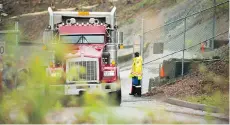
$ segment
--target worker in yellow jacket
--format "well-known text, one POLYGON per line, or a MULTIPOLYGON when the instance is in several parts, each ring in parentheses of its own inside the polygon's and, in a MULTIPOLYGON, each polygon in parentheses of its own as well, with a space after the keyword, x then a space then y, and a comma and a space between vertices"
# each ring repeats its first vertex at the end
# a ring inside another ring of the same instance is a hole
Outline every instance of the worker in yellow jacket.
POLYGON ((140 57, 138 51, 137 53, 136 51, 135 56, 133 59, 132 67, 131 71, 130 76, 132 79, 132 87, 130 95, 133 95, 138 94, 136 95, 141 96, 141 88, 142 72, 142 68, 143 60, 141 56, 140 57))

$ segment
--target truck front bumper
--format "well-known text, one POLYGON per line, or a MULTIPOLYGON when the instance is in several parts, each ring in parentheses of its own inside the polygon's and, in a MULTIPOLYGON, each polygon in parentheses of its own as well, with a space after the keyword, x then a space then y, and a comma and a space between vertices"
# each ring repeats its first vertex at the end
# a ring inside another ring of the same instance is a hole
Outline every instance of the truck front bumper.
POLYGON ((64 87, 64 94, 67 95, 80 95, 81 92, 85 92, 92 93, 96 90, 102 91, 108 93, 114 92, 121 89, 120 84, 119 82, 115 82, 113 83, 107 83, 91 84, 87 83, 83 84, 73 84, 57 85, 51 85, 51 87, 56 87, 60 88, 64 87))

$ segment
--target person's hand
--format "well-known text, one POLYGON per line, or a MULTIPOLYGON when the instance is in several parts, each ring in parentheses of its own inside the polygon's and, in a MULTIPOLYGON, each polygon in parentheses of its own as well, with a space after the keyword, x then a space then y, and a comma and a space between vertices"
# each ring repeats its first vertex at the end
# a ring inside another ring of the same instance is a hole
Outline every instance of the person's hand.
POLYGON ((138 80, 141 80, 142 78, 142 76, 138 76, 138 80))
POLYGON ((131 79, 133 76, 133 74, 131 72, 129 76, 131 79))

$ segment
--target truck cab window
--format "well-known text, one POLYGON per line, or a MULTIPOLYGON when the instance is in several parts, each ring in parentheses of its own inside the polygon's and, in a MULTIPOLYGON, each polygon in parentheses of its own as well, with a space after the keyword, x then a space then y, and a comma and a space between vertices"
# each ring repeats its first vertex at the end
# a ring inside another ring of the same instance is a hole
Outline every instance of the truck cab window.
POLYGON ((85 44, 89 43, 94 44, 100 44, 104 43, 104 35, 61 35, 60 38, 62 39, 60 39, 62 43, 73 44, 85 44))

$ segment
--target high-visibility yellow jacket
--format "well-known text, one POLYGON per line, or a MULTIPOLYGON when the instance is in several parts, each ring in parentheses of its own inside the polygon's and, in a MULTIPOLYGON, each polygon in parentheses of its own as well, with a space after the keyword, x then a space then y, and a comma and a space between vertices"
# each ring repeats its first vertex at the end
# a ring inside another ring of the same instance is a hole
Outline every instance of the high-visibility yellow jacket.
POLYGON ((139 57, 137 57, 133 58, 132 69, 131 70, 130 77, 134 77, 134 76, 138 77, 139 80, 143 79, 142 78, 142 67, 143 61, 141 56, 139 57))

